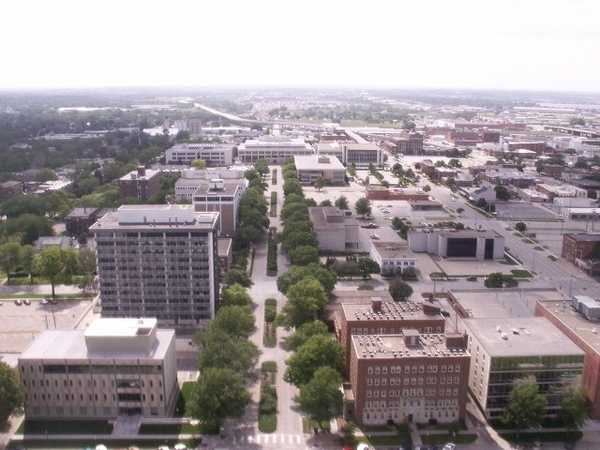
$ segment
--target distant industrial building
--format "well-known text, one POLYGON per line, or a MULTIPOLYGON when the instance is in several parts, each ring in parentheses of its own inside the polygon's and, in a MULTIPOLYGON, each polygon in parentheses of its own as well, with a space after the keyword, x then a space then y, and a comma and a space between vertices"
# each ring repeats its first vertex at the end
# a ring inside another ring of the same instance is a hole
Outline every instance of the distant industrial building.
POLYGON ((428 194, 419 189, 401 188, 385 188, 381 186, 368 186, 366 189, 366 195, 369 200, 400 200, 404 201, 421 200, 428 200, 429 196, 428 194))
POLYGON ((539 392, 548 399, 546 417, 556 417, 560 410, 560 402, 567 388, 581 386, 585 353, 562 332, 544 317, 511 317, 509 318, 467 319, 463 321, 468 337, 468 351, 471 356, 469 376, 469 389, 478 405, 488 419, 501 419, 508 404, 510 393, 515 384, 521 381, 531 381, 539 385, 539 392))
POLYGON ((16 181, 11 180, 0 183, 0 200, 7 200, 17 196, 23 194, 23 183, 20 181, 16 181))
POLYGON ((116 420, 119 415, 140 415, 144 417, 166 418, 174 413, 179 394, 176 365, 175 330, 157 330, 157 319, 106 319, 100 318, 91 323, 87 330, 44 330, 21 355, 18 362, 19 373, 25 392, 25 413, 28 419, 68 420, 95 419, 116 420))
POLYGON ((384 162, 384 156, 382 148, 375 144, 371 143, 347 143, 342 144, 343 152, 343 157, 342 162, 347 165, 354 165, 358 167, 367 167, 371 164, 375 166, 382 166, 384 162))
POLYGON ((564 233, 563 238, 561 257, 572 264, 585 271, 589 275, 593 276, 600 273, 600 259, 596 255, 600 247, 600 233, 585 233, 564 233))
POLYGON ((218 295, 217 225, 219 212, 200 213, 195 211, 193 205, 123 205, 117 211, 104 216, 90 228, 90 232, 95 236, 99 286, 103 317, 156 317, 162 325, 193 329, 214 317, 218 295))
POLYGON ((141 201, 145 201, 160 190, 160 171, 147 169, 141 166, 135 171, 133 171, 126 175, 120 178, 119 184, 120 188, 120 194, 121 198, 127 198, 134 197, 141 201))

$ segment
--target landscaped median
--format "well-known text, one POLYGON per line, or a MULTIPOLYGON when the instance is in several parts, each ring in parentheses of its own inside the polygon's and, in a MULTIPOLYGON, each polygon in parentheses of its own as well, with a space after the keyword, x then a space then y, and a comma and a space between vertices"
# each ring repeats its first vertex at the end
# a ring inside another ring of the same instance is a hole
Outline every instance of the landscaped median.
POLYGON ((261 372, 261 385, 259 407, 259 411, 258 430, 264 433, 272 433, 276 431, 277 427, 277 394, 275 384, 275 379, 277 371, 277 363, 274 361, 266 361, 262 363, 261 372))

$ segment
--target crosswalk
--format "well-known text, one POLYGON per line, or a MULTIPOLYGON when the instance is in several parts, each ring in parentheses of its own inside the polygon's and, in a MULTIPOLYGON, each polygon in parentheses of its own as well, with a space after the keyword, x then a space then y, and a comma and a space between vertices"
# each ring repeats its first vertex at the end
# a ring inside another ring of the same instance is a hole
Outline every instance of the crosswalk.
POLYGON ((251 444, 292 445, 296 448, 305 448, 304 436, 300 434, 258 434, 254 435, 234 436, 234 444, 251 444))

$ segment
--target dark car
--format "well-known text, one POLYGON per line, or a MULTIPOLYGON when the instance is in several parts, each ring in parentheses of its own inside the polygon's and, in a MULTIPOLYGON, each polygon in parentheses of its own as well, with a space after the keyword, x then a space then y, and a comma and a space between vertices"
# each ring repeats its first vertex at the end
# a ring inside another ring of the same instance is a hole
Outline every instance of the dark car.
POLYGON ((21 306, 22 304, 22 300, 18 299, 14 301, 14 304, 18 306, 21 306))
POLYGON ((472 282, 473 282, 477 281, 477 277, 475 276, 470 276, 472 277, 467 277, 466 280, 472 282))

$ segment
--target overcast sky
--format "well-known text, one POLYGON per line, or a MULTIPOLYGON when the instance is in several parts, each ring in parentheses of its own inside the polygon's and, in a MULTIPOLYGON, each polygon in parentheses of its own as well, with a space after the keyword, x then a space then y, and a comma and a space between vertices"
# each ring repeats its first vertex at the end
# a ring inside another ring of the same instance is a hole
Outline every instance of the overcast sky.
POLYGON ((0 36, 3 54, 0 72, 0 88, 128 86, 326 86, 521 89, 600 92, 600 0, 594 0, 275 0, 101 0, 18 0, 3 3, 0 36))

